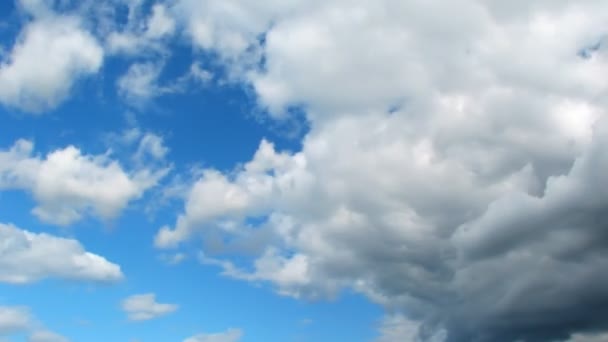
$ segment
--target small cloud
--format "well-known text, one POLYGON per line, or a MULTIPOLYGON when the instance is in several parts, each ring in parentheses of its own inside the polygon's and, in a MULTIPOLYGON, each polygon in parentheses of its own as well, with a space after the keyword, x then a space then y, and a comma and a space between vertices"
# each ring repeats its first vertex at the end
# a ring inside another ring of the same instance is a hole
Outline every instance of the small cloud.
POLYGON ((173 304, 164 304, 156 302, 156 295, 152 293, 144 294, 134 295, 125 299, 122 303, 122 309, 127 315, 129 320, 134 321, 142 321, 156 318, 175 312, 180 306, 173 304))
POLYGON ((241 340, 243 333, 240 329, 228 329, 227 331, 219 333, 203 334, 199 334, 186 339, 182 342, 237 342, 241 340))
MULTIPOLYGON (((124 277, 119 265, 114 264, 100 256, 89 252, 76 240, 58 237, 46 234, 38 234, 23 230, 11 225, 0 224, 0 240, 4 246, 0 250, 0 283, 19 284, 31 283, 48 278, 57 278, 99 282, 114 282, 120 280, 124 277)), ((1 320, 17 316, 18 311, 0 311, 0 333, 2 329, 1 320)))
POLYGON ((21 307, 0 307, 0 335, 9 334, 27 330, 31 324, 32 319, 27 308, 21 307))
POLYGON ((37 331, 30 335, 28 339, 28 342, 69 342, 69 340, 65 337, 56 333, 55 333, 51 331, 43 330, 41 331, 37 331))
POLYGON ((308 326, 312 324, 313 322, 313 320, 309 318, 304 318, 306 319, 301 319, 299 323, 300 323, 300 325, 304 326, 308 326))
POLYGON ((187 257, 186 254, 182 253, 177 253, 173 254, 161 254, 159 258, 162 261, 166 264, 171 265, 175 265, 179 264, 184 261, 187 257))
POLYGON ((119 93, 126 99, 134 104, 139 104, 158 96, 164 92, 162 88, 158 84, 158 78, 163 67, 163 63, 144 62, 146 63, 136 63, 132 64, 124 75, 120 77, 117 83, 119 93))
POLYGON ((44 329, 40 323, 30 314, 30 310, 26 307, 6 307, 0 306, 0 337, 16 334, 29 334, 27 341, 30 342, 70 342, 67 338, 49 330, 44 329))

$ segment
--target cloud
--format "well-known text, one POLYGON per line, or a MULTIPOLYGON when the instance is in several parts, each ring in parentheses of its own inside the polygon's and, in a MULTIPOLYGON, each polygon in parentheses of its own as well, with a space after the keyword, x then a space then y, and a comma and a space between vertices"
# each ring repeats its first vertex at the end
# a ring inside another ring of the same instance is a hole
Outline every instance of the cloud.
POLYGON ((131 56, 153 52, 166 53, 164 44, 166 39, 172 36, 176 28, 176 22, 163 4, 155 4, 152 8, 149 17, 145 19, 141 18, 140 3, 132 3, 129 13, 128 23, 123 31, 115 31, 108 34, 106 41, 106 45, 107 49, 110 54, 121 54, 131 56))
POLYGON ((182 342, 236 342, 240 341, 243 334, 240 329, 229 329, 226 331, 221 333, 203 334, 199 334, 186 339, 182 342))
POLYGON ((72 239, 62 238, 42 233, 38 234, 23 230, 11 225, 0 224, 0 235, 3 245, 0 249, 0 282, 15 284, 30 283, 48 278, 57 278, 86 281, 101 282, 114 282, 122 279, 123 275, 119 266, 98 255, 86 251, 78 241, 72 239))
POLYGON ((103 63, 103 49, 92 35, 83 29, 79 20, 74 17, 46 15, 26 24, 11 51, 0 63, 0 102, 9 107, 13 107, 26 112, 39 113, 50 110, 56 107, 67 98, 74 84, 81 78, 97 73, 103 63), (40 56, 44 56, 44 63, 40 63, 40 56))
MULTIPOLYGON (((401 315, 390 315, 383 318, 380 328, 380 335, 374 342, 401 342, 405 341, 420 342, 419 333, 420 326, 419 322, 412 321, 401 315)), ((440 342, 445 340, 445 331, 439 331, 433 336, 428 337, 423 341, 434 342, 440 342)))
POLYGON ((161 4, 155 4, 152 9, 152 13, 148 21, 147 25, 146 36, 153 38, 160 38, 165 36, 170 35, 174 32, 175 28, 175 23, 172 17, 168 14, 165 6, 161 4))
POLYGON ((168 265, 177 265, 181 263, 185 260, 187 259, 187 255, 183 253, 176 253, 172 254, 160 254, 159 259, 168 265))
POLYGON ((156 302, 156 295, 152 293, 146 294, 134 295, 125 299, 122 303, 122 308, 125 312, 131 321, 141 321, 153 319, 175 312, 178 308, 178 305, 172 304, 162 304, 156 302))
POLYGON ((125 74, 120 77, 117 82, 117 88, 120 95, 131 105, 138 107, 142 107, 153 99, 164 95, 185 93, 192 89, 197 89, 202 86, 207 86, 213 81, 214 77, 213 73, 201 67, 200 63, 194 62, 188 71, 173 80, 165 81, 160 80, 161 73, 164 66, 164 62, 139 62, 131 65, 125 74))
MULTIPOLYGON (((63 226, 72 224, 86 216, 92 215, 105 219, 113 219, 132 201, 141 197, 146 190, 156 185, 167 172, 167 168, 149 169, 144 167, 128 172, 116 161, 111 159, 108 154, 100 155, 86 155, 73 145, 50 152, 44 157, 32 154, 34 146, 31 141, 19 140, 8 150, 0 151, 0 189, 18 189, 31 192, 37 204, 32 213, 42 221, 63 226)), ((151 153, 162 154, 164 150, 157 139, 148 139, 140 153, 146 153, 152 147, 151 153)))
POLYGON ((259 103, 275 117, 285 117, 295 105, 303 108, 310 127, 299 152, 278 151, 264 140, 250 161, 227 172, 208 169, 192 184, 181 214, 172 226, 162 226, 154 241, 158 248, 172 248, 192 239, 229 241, 216 251, 206 245, 201 261, 221 267, 225 275, 249 281, 271 282, 280 293, 300 297, 336 296, 342 288, 352 288, 413 324, 417 339, 426 340, 444 330, 448 341, 531 341, 568 340, 572 334, 608 330, 602 318, 608 310, 608 278, 600 276, 608 263, 605 252, 607 195, 601 189, 608 181, 600 170, 607 168, 608 127, 605 97, 608 87, 601 76, 608 71, 608 59, 602 45, 582 58, 579 51, 596 44, 604 34, 607 4, 597 1, 582 3, 553 2, 421 1, 329 1, 313 4, 295 1, 243 3, 233 0, 218 4, 181 0, 173 9, 197 47, 214 52, 256 92, 259 103), (229 252, 258 239, 263 232, 263 243, 251 265, 239 267, 229 252))
POLYGON ((575 334, 572 338, 567 341, 569 342, 602 342, 608 340, 608 334, 575 334))
POLYGON ((151 133, 145 133, 140 140, 138 149, 134 157, 138 161, 143 163, 148 156, 155 160, 163 160, 166 156, 169 150, 164 144, 164 140, 161 136, 151 133))
POLYGON ((28 339, 29 342, 69 342, 68 339, 54 332, 46 330, 40 330, 40 325, 30 313, 29 309, 25 307, 12 307, 0 306, 0 337, 7 336, 19 333, 25 333, 29 334, 28 339))
POLYGON ((44 331, 37 331, 31 334, 28 339, 29 342, 69 342, 69 340, 63 336, 62 336, 54 332, 42 330, 44 331))
POLYGON ((162 68, 162 64, 148 62, 146 63, 135 63, 131 65, 126 73, 118 79, 117 85, 119 93, 128 100, 134 102, 140 102, 148 100, 158 96, 165 91, 158 84, 158 79, 162 68))
POLYGON ((0 336, 6 335, 25 330, 29 327, 31 319, 29 312, 26 308, 18 307, 6 307, 0 306, 0 336))

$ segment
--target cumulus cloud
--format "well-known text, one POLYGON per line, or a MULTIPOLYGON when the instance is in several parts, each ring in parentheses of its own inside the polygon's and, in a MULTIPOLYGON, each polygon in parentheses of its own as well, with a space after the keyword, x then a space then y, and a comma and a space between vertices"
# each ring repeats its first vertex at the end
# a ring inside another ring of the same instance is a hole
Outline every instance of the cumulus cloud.
MULTIPOLYGON (((55 108, 67 98, 73 86, 79 79, 96 73, 101 67, 103 60, 103 50, 96 40, 90 33, 83 29, 79 19, 73 17, 45 14, 26 24, 11 51, 0 62, 0 102, 7 106, 17 108, 26 112, 39 113, 55 108), (39 59, 44 55, 44 63, 39 59)), ((42 11, 51 11, 38 4, 31 4, 32 10, 38 13, 42 11)))
MULTIPOLYGON (((311 125, 300 152, 282 152, 264 140, 252 160, 229 172, 207 169, 192 186, 181 214, 173 225, 162 227, 155 239, 156 247, 169 248, 201 235, 205 241, 220 236, 234 247, 263 239, 260 250, 251 266, 239 266, 231 260, 228 247, 204 251, 201 261, 222 267, 226 275, 251 281, 269 281, 283 294, 313 297, 336 295, 344 286, 355 289, 395 314, 424 342, 444 330, 448 341, 566 341, 574 334, 608 329, 603 318, 608 311, 608 278, 601 276, 607 265, 605 224, 608 198, 601 184, 606 184, 608 129, 605 98, 608 85, 602 76, 608 69, 608 61, 601 41, 608 16, 608 4, 598 1, 581 2, 423 1, 328 1, 313 4, 296 1, 247 3, 238 1, 216 3, 181 0, 174 9, 196 46, 216 52, 231 68, 237 62, 241 78, 255 89, 259 103, 277 117, 287 115, 289 107, 302 106, 311 125), (255 63, 239 57, 254 50, 261 58, 255 63)), ((390 330, 399 332, 397 321, 390 330)))
POLYGON ((127 315, 129 320, 134 321, 141 321, 153 319, 175 312, 178 308, 178 305, 172 304, 164 304, 156 302, 156 295, 152 293, 146 294, 134 295, 123 300, 122 305, 122 309, 127 315))
POLYGON ((203 334, 199 334, 186 339, 182 342, 237 342, 241 340, 243 334, 240 329, 228 329, 227 331, 219 333, 203 334))
POLYGON ((20 229, 12 225, 0 224, 0 240, 4 242, 0 247, 0 282, 15 284, 21 284, 34 282, 47 278, 55 278, 99 282, 114 282, 123 278, 120 266, 112 263, 100 256, 86 251, 82 245, 76 240, 58 237, 42 233, 34 233, 20 229))
MULTIPOLYGON (((73 145, 50 152, 44 157, 33 154, 34 145, 31 141, 18 140, 9 150, 0 150, 0 189, 18 189, 30 192, 38 204, 32 211, 42 221, 59 225, 69 225, 90 214, 105 219, 113 219, 133 200, 140 198, 146 190, 154 186, 169 170, 165 168, 150 169, 143 167, 130 171, 125 170, 117 161, 111 159, 109 154, 99 155, 86 155, 73 145)), ((160 144, 159 139, 146 136, 146 142, 142 142, 140 154, 151 153, 153 157, 162 157, 166 151, 160 144)))

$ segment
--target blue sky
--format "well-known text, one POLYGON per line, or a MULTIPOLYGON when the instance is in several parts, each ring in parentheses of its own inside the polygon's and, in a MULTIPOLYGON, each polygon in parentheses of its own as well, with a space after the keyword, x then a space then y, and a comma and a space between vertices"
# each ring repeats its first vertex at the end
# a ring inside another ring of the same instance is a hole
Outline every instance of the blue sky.
POLYGON ((607 6, 604 2, 498 2, 475 0, 442 1, 340 0, 323 1, 159 0, 11 0, 0 3, 0 341, 251 342, 287 341, 408 342, 526 341, 581 342, 607 340, 608 278, 600 276, 608 263, 605 228, 607 206, 608 130, 606 107, 608 61, 604 47, 607 6))

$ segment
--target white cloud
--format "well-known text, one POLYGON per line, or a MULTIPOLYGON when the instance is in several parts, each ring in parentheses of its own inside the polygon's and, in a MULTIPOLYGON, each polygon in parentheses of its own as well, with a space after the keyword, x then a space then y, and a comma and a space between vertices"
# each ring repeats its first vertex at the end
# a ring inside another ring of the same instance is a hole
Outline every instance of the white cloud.
POLYGON ((155 4, 152 9, 152 13, 148 21, 146 30, 145 35, 152 39, 157 38, 163 37, 169 35, 173 33, 175 29, 175 23, 173 18, 169 15, 165 6, 161 4, 155 4))
POLYGON ((160 73, 162 70, 162 64, 148 62, 144 63, 135 63, 131 65, 126 73, 120 77, 117 83, 119 93, 128 100, 135 103, 145 101, 154 98, 164 92, 163 88, 158 85, 158 80, 160 73))
POLYGON ((163 160, 166 156, 169 150, 165 145, 163 137, 152 133, 145 133, 140 140, 138 149, 135 154, 135 159, 143 163, 148 156, 156 160, 163 160))
POLYGON ((28 337, 28 341, 31 342, 69 342, 69 340, 65 337, 56 333, 50 331, 42 330, 41 331, 37 331, 33 333, 28 337))
POLYGON ((240 329, 228 329, 227 331, 219 333, 203 334, 199 334, 186 339, 182 342, 237 342, 241 340, 243 334, 240 329))
POLYGON ((161 254, 159 257, 161 261, 162 261, 168 265, 177 265, 181 263, 185 260, 187 259, 187 255, 183 253, 176 253, 172 254, 161 254))
POLYGON ((20 229, 12 225, 0 224, 0 240, 4 242, 0 247, 0 282, 16 284, 29 283, 53 277, 74 280, 101 282, 113 282, 122 279, 123 275, 119 266, 98 255, 86 251, 80 243, 76 240, 58 237, 42 233, 34 233, 20 229))
POLYGON ((94 37, 82 28, 79 20, 73 17, 45 16, 27 24, 19 36, 11 51, 0 63, 0 102, 9 107, 14 107, 27 112, 39 113, 54 108, 67 98, 73 86, 79 79, 97 72, 101 67, 103 60, 103 50, 99 45, 94 37), (44 63, 39 59, 44 55, 44 63))
POLYGON ((598 276, 606 266, 603 226, 608 198, 598 188, 608 182, 600 171, 606 167, 606 107, 608 59, 603 45, 582 59, 580 50, 595 44, 603 37, 608 7, 606 2, 518 1, 372 1, 280 2, 206 2, 182 0, 173 9, 198 48, 211 50, 253 86, 260 103, 277 116, 287 115, 286 108, 302 105, 311 128, 299 153, 278 152, 264 141, 250 162, 227 173, 207 168, 192 186, 181 214, 172 227, 163 227, 155 238, 157 247, 174 247, 194 237, 228 236, 235 246, 259 238, 259 231, 269 234, 249 272, 230 263, 229 248, 214 252, 206 249, 202 261, 222 266, 225 274, 250 281, 268 280, 282 293, 299 296, 333 295, 344 287, 351 287, 391 310, 408 313, 407 320, 418 322, 417 335, 446 329, 449 341, 565 340, 580 328, 571 322, 585 322, 599 331, 606 326, 595 318, 608 312, 608 277, 598 276), (604 303, 592 310, 584 309, 589 302, 604 303), (251 228, 249 218, 262 223, 251 228))
POLYGON ((140 5, 136 3, 131 9, 127 26, 123 31, 115 31, 110 33, 106 40, 106 46, 110 54, 117 54, 134 55, 152 52, 165 52, 164 43, 166 38, 172 36, 176 28, 176 22, 163 4, 156 4, 152 7, 152 11, 147 19, 140 18, 138 7, 140 5))
POLYGON ((190 69, 180 76, 172 80, 164 81, 160 80, 161 73, 164 66, 163 62, 138 62, 132 64, 124 75, 120 77, 117 82, 118 93, 130 104, 136 107, 140 107, 146 104, 154 98, 169 94, 176 94, 183 93, 201 86, 207 86, 213 81, 214 77, 213 73, 201 67, 199 63, 192 63, 190 69))
POLYGON ((174 312, 178 309, 178 305, 172 304, 164 304, 156 302, 156 295, 152 293, 146 294, 134 295, 125 299, 122 303, 122 308, 126 313, 129 319, 133 321, 141 321, 148 320, 160 317, 174 312))
MULTIPOLYGON (((92 215, 105 219, 113 219, 132 201, 141 197, 146 190, 154 186, 167 173, 168 169, 148 169, 144 167, 130 171, 124 170, 118 162, 111 159, 108 154, 100 155, 85 155, 78 148, 71 146, 53 151, 42 157, 33 154, 33 143, 26 140, 19 140, 8 150, 0 151, 0 189, 21 189, 31 192, 38 205, 32 211, 42 221, 59 225, 68 225, 80 220, 83 216, 92 215)), ((154 153, 163 152, 162 148, 154 153)))
POLYGON ((10 307, 0 306, 0 336, 6 335, 26 330, 30 326, 31 320, 30 313, 26 308, 20 307, 10 307))
POLYGON ((199 63, 193 63, 191 66, 189 74, 186 75, 186 77, 190 78, 201 84, 206 85, 213 80, 214 76, 212 72, 203 68, 199 63))
POLYGON ((12 307, 0 306, 0 337, 13 335, 11 334, 25 333, 29 334, 28 339, 29 342, 69 342, 68 339, 58 334, 48 330, 40 330, 40 325, 30 313, 29 309, 25 307, 12 307))

